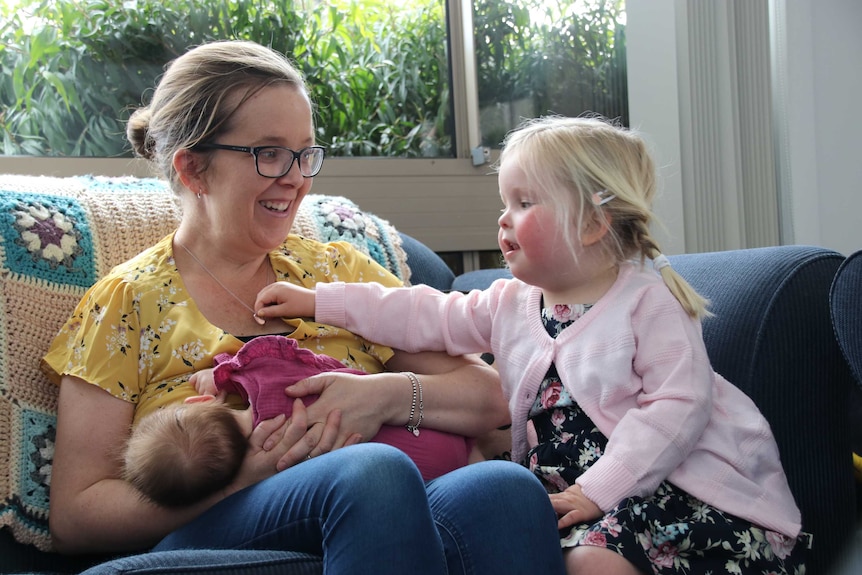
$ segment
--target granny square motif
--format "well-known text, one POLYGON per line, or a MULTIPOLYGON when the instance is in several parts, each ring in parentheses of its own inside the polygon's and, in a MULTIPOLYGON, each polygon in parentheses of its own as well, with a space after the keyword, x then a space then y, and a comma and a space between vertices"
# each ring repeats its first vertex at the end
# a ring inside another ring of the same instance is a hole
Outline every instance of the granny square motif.
POLYGON ((84 287, 92 285, 96 278, 91 235, 87 216, 76 198, 5 191, 0 197, 0 214, 3 251, 3 270, 37 279, 84 287))

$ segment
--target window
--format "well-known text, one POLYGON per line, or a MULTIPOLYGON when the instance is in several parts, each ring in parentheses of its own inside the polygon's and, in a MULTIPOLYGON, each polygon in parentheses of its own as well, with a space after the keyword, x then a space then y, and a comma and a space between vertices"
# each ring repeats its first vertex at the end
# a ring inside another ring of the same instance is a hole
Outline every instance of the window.
MULTIPOLYGON (((8 0, 0 6, 0 88, 2 155, 123 157, 131 155, 124 138, 124 121, 154 84, 166 63, 190 46, 212 39, 237 38, 256 40, 291 56, 307 77, 318 108, 318 141, 329 149, 329 156, 377 156, 411 158, 455 158, 455 118, 450 86, 449 45, 447 41, 447 10, 463 7, 461 0, 343 0, 334 3, 309 0, 126 0, 8 0)), ((615 0, 475 0, 473 7, 476 82, 470 85, 478 95, 482 145, 495 147, 520 118, 546 113, 576 115, 588 110, 627 120, 623 1, 615 0)))
POLYGON ((626 75, 624 2, 620 0, 475 0, 474 7, 475 48, 482 145, 497 148, 504 135, 523 119, 548 114, 576 116, 589 111, 617 119, 624 125, 629 126, 626 75))

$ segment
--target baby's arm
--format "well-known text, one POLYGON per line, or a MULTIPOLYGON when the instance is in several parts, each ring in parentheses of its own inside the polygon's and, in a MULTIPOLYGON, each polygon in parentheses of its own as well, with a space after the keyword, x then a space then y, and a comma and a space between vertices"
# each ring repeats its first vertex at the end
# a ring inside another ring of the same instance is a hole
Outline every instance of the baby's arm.
POLYGON ((261 290, 258 295, 254 306, 257 316, 262 318, 277 317, 297 318, 302 317, 315 317, 315 294, 313 290, 282 281, 270 284, 261 290))

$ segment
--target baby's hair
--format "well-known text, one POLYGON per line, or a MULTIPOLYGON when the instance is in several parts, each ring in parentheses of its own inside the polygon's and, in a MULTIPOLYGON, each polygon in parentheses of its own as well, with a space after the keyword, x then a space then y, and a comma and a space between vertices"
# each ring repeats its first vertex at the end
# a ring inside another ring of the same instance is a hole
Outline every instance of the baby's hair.
MULTIPOLYGON (((585 230, 588 222, 595 221, 609 227, 603 246, 616 261, 655 259, 663 254, 650 231, 650 225, 654 219, 652 204, 656 193, 657 181, 655 165, 644 140, 633 131, 599 116, 579 117, 546 116, 526 121, 506 136, 499 161, 514 160, 527 176, 531 185, 544 191, 551 198, 559 218, 561 229, 585 230)), ((659 271, 665 283, 689 315, 698 318, 708 315, 707 303, 671 266, 663 266, 659 271)), ((580 239, 569 233, 562 241, 567 241, 572 249, 580 239)))
POLYGON ((213 141, 227 128, 227 123, 240 105, 263 88, 274 85, 286 85, 295 87, 308 97, 308 91, 303 76, 289 60, 278 52, 253 42, 225 40, 202 44, 172 61, 155 89, 150 104, 135 110, 129 119, 126 130, 127 138, 138 156, 151 160, 176 191, 180 190, 172 158, 178 150, 192 149, 201 144, 213 141))
POLYGON ((248 446, 248 441, 230 407, 219 403, 208 402, 165 407, 144 417, 133 430, 127 445, 125 456, 124 478, 149 499, 165 507, 180 507, 199 502, 230 484, 239 471, 248 446))

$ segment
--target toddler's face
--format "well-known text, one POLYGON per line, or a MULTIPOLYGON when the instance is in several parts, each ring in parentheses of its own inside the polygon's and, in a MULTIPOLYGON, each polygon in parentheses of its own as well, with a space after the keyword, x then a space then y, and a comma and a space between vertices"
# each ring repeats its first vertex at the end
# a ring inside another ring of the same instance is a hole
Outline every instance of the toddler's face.
POLYGON ((566 265, 560 258, 569 255, 562 239, 564 235, 560 227, 555 210, 546 193, 530 185, 527 175, 514 157, 508 157, 501 165, 499 173, 499 189, 504 208, 499 220, 498 243, 502 253, 513 275, 525 282, 534 285, 541 285, 542 278, 548 278, 561 265, 566 265))

